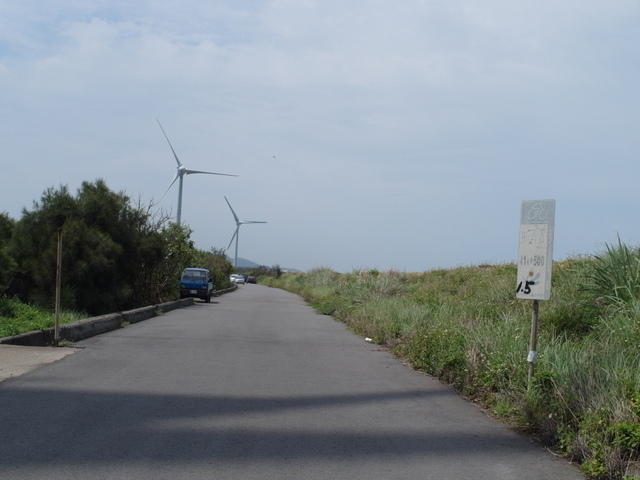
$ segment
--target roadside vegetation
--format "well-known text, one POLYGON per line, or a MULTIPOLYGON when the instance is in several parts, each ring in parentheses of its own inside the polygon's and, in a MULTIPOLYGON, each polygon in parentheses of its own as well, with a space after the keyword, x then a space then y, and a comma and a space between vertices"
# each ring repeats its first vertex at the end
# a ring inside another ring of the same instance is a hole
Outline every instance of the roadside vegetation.
MULTIPOLYGON (((570 259, 554 264, 552 299, 541 304, 536 374, 530 383, 527 378, 531 302, 515 299, 516 264, 485 265, 417 273, 365 270, 342 274, 321 267, 304 274, 284 273, 277 267, 252 271, 261 283, 299 293, 320 312, 345 322, 354 332, 385 346, 417 368, 446 382, 516 428, 579 463, 586 477, 602 479, 637 478, 640 466, 640 249, 617 242, 596 256, 570 259)), ((0 291, 9 293, 0 299, 0 337, 52 327, 58 229, 63 229, 62 323, 100 314, 177 299, 179 273, 186 267, 205 267, 212 272, 217 289, 228 287, 232 268, 223 250, 198 251, 190 239, 191 229, 171 223, 167 216, 108 188, 103 181, 84 182, 74 197, 66 187, 48 189, 18 220, 0 212, 0 291)))
POLYGON ((66 312, 61 319, 62 323, 90 316, 119 311, 173 300, 179 297, 179 276, 185 267, 207 267, 212 274, 216 290, 231 286, 229 276, 233 269, 223 250, 213 248, 209 251, 197 250, 190 238, 191 229, 170 222, 167 214, 154 211, 154 206, 132 201, 125 193, 112 192, 104 181, 84 182, 74 196, 64 187, 47 189, 30 210, 24 209, 20 219, 12 219, 5 213, 0 213, 0 297, 4 293, 6 298, 0 298, 0 337, 53 327, 58 230, 62 228, 62 275, 61 308, 66 312))
POLYGON ((322 314, 326 314, 344 322, 356 333, 384 345, 419 369, 451 385, 521 432, 534 436, 538 441, 578 463, 586 477, 602 479, 634 478, 640 458, 640 274, 640 250, 620 243, 607 246, 605 252, 595 257, 567 259, 554 265, 552 299, 541 303, 536 374, 530 383, 527 379, 531 302, 515 298, 516 265, 485 265, 417 273, 366 271, 339 274, 323 267, 304 274, 284 274, 279 279, 263 278, 261 283, 299 293, 322 314))
MULTIPOLYGON (((0 297, 0 338, 12 336, 36 330, 46 330, 54 327, 54 316, 52 310, 24 303, 19 300, 14 298, 0 297)), ((60 315, 60 320, 61 324, 80 320, 85 317, 78 312, 68 311, 63 311, 60 315)))

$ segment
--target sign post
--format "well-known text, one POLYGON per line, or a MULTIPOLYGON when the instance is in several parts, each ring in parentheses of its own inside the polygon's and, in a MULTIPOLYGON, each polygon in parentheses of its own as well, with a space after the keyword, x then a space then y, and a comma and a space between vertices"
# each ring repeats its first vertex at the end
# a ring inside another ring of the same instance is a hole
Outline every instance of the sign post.
POLYGON ((56 273, 55 307, 54 336, 53 344, 58 347, 59 341, 60 326, 59 322, 61 287, 61 274, 62 252, 62 235, 63 231, 60 227, 58 231, 57 250, 56 273))
POLYGON ((549 300, 551 292, 551 282, 553 246, 555 219, 555 200, 522 201, 521 213, 516 298, 533 300, 531 337, 529 354, 527 360, 529 364, 528 380, 532 378, 534 374, 537 352, 537 334, 539 311, 539 300, 549 300))

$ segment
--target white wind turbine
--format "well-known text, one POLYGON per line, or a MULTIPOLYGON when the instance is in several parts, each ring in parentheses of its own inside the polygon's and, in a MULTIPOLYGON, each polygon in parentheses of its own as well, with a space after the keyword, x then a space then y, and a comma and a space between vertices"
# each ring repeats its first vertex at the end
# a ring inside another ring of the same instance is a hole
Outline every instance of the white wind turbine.
POLYGON ((231 206, 228 200, 225 195, 225 199, 234 217, 236 224, 236 229, 227 248, 228 249, 233 242, 235 237, 235 252, 234 267, 237 267, 238 253, 238 246, 239 230, 241 225, 245 224, 249 224, 268 223, 264 221, 256 221, 240 220, 231 206))
POLYGON ((168 142, 177 163, 177 172, 171 183, 165 192, 162 197, 163 198, 175 182, 175 181, 179 179, 178 207, 176 220, 179 225, 181 224, 182 194, 183 192, 183 179, 184 175, 197 174, 207 174, 229 176, 238 176, 236 175, 226 174, 193 170, 189 169, 181 163, 176 154, 162 126, 157 118, 156 119, 164 135, 168 142))

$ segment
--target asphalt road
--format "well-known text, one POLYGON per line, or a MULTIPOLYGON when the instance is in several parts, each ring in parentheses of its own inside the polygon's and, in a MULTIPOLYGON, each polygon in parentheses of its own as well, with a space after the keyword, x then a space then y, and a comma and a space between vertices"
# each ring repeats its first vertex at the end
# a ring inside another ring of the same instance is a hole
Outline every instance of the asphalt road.
POLYGON ((78 343, 79 350, 56 362, 0 383, 0 479, 29 479, 192 479, 319 479, 481 479, 500 480, 583 479, 577 469, 491 419, 447 387, 402 365, 387 352, 359 338, 329 317, 316 315, 298 296, 259 285, 247 285, 208 304, 202 303, 78 343))

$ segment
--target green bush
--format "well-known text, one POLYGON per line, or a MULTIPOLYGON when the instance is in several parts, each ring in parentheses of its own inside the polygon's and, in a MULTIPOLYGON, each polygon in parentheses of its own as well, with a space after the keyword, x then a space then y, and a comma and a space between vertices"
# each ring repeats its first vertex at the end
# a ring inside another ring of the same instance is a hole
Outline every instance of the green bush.
POLYGON ((112 192, 100 178, 94 182, 84 182, 73 196, 65 186, 47 189, 31 210, 25 210, 19 220, 13 221, 5 214, 0 214, 0 285, 7 280, 9 269, 17 268, 31 277, 31 295, 27 300, 52 309, 55 295, 58 232, 62 231, 62 304, 64 308, 81 310, 93 315, 113 312, 177 299, 179 294, 179 278, 183 268, 197 266, 209 268, 219 289, 228 286, 231 267, 223 251, 214 249, 208 252, 197 250, 190 238, 192 232, 189 227, 170 222, 168 215, 153 213, 139 202, 135 205, 124 192, 112 192))
POLYGON ((446 328, 431 328, 425 325, 418 329, 401 350, 414 366, 430 374, 459 388, 466 384, 468 367, 466 352, 467 352, 467 340, 463 332, 456 330, 450 330, 446 328))
POLYGON ((2 292, 7 285, 11 271, 15 269, 16 264, 8 250, 7 246, 11 238, 15 225, 15 221, 9 217, 8 213, 0 213, 0 292, 2 292))

